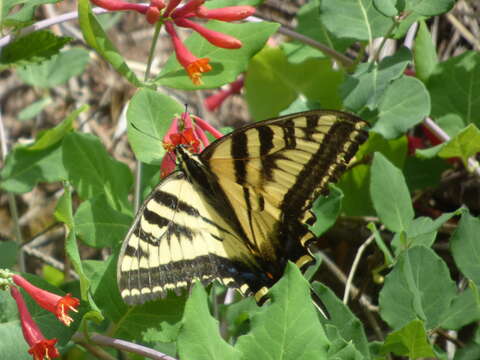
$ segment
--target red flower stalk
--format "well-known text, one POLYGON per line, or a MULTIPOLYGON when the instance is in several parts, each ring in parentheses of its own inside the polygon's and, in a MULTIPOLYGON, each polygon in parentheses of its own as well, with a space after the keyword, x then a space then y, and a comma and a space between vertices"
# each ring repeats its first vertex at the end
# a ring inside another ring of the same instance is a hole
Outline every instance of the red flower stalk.
POLYGON ((112 11, 120 11, 133 10, 138 12, 144 14, 146 13, 149 7, 148 5, 134 3, 130 3, 125 1, 119 0, 91 0, 94 4, 105 9, 112 11))
POLYGON ((230 22, 231 21, 236 21, 244 19, 254 14, 255 12, 255 8, 251 6, 234 6, 222 8, 214 9, 209 9, 203 6, 199 6, 195 12, 196 16, 206 19, 213 19, 217 20, 230 22))
POLYGON ((53 339, 49 340, 44 337, 37 325, 32 318, 30 314, 23 298, 19 290, 15 286, 11 286, 11 294, 17 305, 19 313, 23 335, 30 348, 28 351, 33 356, 34 360, 39 360, 57 358, 61 356, 55 346, 57 339, 53 339))
POLYGON ((198 58, 193 55, 186 47, 182 42, 178 36, 176 32, 172 23, 168 21, 164 24, 167 32, 170 36, 176 53, 176 57, 180 64, 184 67, 192 81, 196 85, 202 85, 201 74, 209 71, 213 68, 209 64, 209 58, 198 58))
POLYGON ((229 88, 224 90, 220 90, 216 93, 210 96, 205 99, 204 103, 206 107, 209 111, 213 111, 217 109, 227 98, 233 94, 239 93, 244 84, 244 80, 243 76, 242 76, 230 84, 229 88))
POLYGON ((77 298, 71 297, 71 294, 67 294, 63 297, 49 292, 35 286, 19 275, 13 275, 13 282, 24 289, 35 301, 39 306, 52 313, 62 322, 66 325, 69 326, 73 320, 68 314, 68 311, 72 311, 77 312, 76 308, 78 307, 80 302, 77 298))
POLYGON ((183 27, 190 28, 197 32, 213 45, 223 48, 230 49, 238 49, 242 47, 242 42, 234 37, 223 33, 208 29, 199 24, 187 19, 183 18, 179 18, 174 20, 176 25, 183 27))

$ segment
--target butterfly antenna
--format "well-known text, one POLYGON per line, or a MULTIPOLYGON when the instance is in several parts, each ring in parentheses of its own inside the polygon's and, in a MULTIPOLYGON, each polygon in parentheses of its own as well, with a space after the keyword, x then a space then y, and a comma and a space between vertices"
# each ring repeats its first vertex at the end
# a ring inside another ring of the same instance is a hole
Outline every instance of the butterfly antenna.
POLYGON ((163 141, 161 139, 145 132, 139 129, 134 123, 130 123, 131 126, 136 130, 142 134, 149 137, 159 141, 163 141))

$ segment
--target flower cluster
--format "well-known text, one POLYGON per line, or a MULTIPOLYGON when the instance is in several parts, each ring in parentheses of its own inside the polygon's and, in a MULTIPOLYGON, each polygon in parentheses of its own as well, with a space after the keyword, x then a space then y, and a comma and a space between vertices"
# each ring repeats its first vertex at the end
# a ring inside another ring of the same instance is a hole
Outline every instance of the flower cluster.
POLYGON ((24 278, 18 275, 13 275, 6 271, 2 271, 0 275, 3 280, 2 284, 8 284, 11 294, 17 305, 19 313, 23 335, 30 348, 28 352, 32 355, 34 360, 39 360, 57 358, 61 355, 55 346, 57 339, 46 339, 30 314, 21 293, 15 285, 25 290, 39 306, 51 312, 65 325, 69 326, 73 320, 68 314, 70 310, 76 312, 80 301, 69 294, 63 297, 49 292, 33 285, 24 278))
POLYGON ((189 28, 198 33, 213 45, 221 48, 230 49, 237 49, 242 46, 242 42, 237 38, 207 28, 191 20, 192 18, 207 19, 213 19, 227 22, 241 20, 251 15, 255 12, 255 8, 251 6, 234 6, 215 9, 209 9, 203 6, 206 0, 189 0, 187 3, 180 7, 181 0, 170 0, 166 2, 163 0, 151 0, 150 4, 145 4, 131 3, 121 0, 91 0, 94 4, 108 10, 115 11, 133 10, 145 15, 147 20, 151 25, 159 22, 163 23, 167 32, 170 36, 178 62, 184 67, 192 81, 196 85, 202 85, 201 78, 202 73, 209 72, 212 68, 208 58, 198 58, 190 52, 179 37, 174 26, 189 28))
POLYGON ((186 147, 191 153, 200 153, 205 147, 209 145, 209 141, 206 135, 206 131, 216 138, 220 138, 224 135, 202 119, 196 116, 191 116, 188 112, 184 112, 180 118, 175 116, 170 127, 163 139, 163 145, 168 153, 164 157, 161 166, 161 178, 165 177, 175 169, 175 147, 182 145, 186 147))

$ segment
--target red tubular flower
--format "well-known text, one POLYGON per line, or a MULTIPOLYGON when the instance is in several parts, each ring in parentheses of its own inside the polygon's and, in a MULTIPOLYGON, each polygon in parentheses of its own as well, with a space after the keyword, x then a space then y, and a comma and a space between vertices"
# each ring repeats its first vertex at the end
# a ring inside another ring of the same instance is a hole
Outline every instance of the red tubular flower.
POLYGON ((150 5, 152 7, 154 7, 160 10, 165 8, 166 5, 164 1, 162 0, 151 0, 150 5))
POLYGON ((165 22, 165 27, 167 32, 170 36, 176 53, 176 57, 180 64, 184 67, 192 81, 196 85, 202 85, 201 77, 202 73, 206 72, 211 71, 212 68, 209 64, 209 58, 198 58, 193 55, 186 47, 182 42, 178 36, 174 28, 173 24, 169 21, 165 22))
POLYGON ((173 10, 180 4, 181 0, 170 0, 169 3, 168 3, 164 13, 164 17, 168 17, 173 10))
POLYGON ((174 20, 176 25, 183 27, 190 28, 197 32, 213 45, 223 48, 230 49, 237 49, 242 47, 242 42, 234 37, 223 33, 208 29, 199 24, 187 19, 183 18, 178 18, 174 20))
POLYGON ((244 84, 244 80, 242 76, 230 84, 229 88, 224 90, 220 90, 216 93, 210 96, 205 99, 204 103, 206 107, 209 111, 213 111, 217 109, 226 99, 233 94, 239 93, 244 84))
POLYGON ((175 9, 171 14, 172 18, 176 18, 183 17, 192 12, 193 12, 206 1, 204 0, 190 0, 189 2, 180 8, 175 9))
POLYGON ((149 7, 148 5, 133 3, 126 2, 121 0, 90 0, 98 6, 111 11, 118 11, 133 10, 138 12, 144 14, 146 13, 149 7))
POLYGON ((204 131, 208 132, 218 139, 224 135, 212 126, 202 119, 194 115, 195 123, 198 127, 204 131))
POLYGON ((236 21, 244 19, 254 14, 255 12, 255 8, 251 6, 237 6, 227 7, 215 9, 209 9, 203 6, 199 6, 195 12, 198 17, 206 19, 213 19, 223 21, 236 21))
POLYGON ((160 10, 156 7, 149 7, 145 15, 146 15, 146 20, 151 24, 155 24, 161 17, 161 15, 160 10))
POLYGON ((41 360, 45 359, 58 358, 60 355, 58 351, 55 347, 57 340, 53 339, 49 340, 44 337, 37 325, 32 318, 28 310, 21 294, 15 286, 11 286, 11 294, 17 305, 19 313, 23 335, 30 348, 28 351, 33 356, 34 360, 41 360))
POLYGON ((72 311, 77 312, 76 308, 78 307, 80 302, 77 298, 71 297, 71 294, 67 294, 63 297, 49 292, 35 286, 19 275, 13 275, 13 282, 24 289, 35 301, 39 306, 52 313, 62 322, 66 325, 69 326, 73 320, 68 314, 68 311, 72 311))

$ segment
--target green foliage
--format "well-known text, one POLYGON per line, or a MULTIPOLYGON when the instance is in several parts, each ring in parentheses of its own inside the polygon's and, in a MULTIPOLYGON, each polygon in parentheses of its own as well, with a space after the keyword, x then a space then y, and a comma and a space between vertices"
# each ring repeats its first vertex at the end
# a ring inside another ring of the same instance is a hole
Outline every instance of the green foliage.
POLYGON ((162 145, 163 137, 169 128, 171 120, 174 116, 180 116, 184 109, 182 105, 168 96, 149 89, 140 89, 133 97, 129 105, 127 114, 128 124, 128 138, 136 157, 143 162, 149 164, 159 164, 165 154, 165 150, 162 145))
POLYGON ((340 99, 335 89, 341 82, 343 77, 342 73, 333 69, 331 61, 326 59, 309 59, 299 64, 289 63, 288 59, 280 48, 266 48, 253 58, 248 69, 248 76, 246 80, 246 97, 251 115, 254 120, 260 120, 276 116, 301 95, 310 101, 316 101, 326 108, 340 108, 340 99), (327 82, 328 86, 318 86, 318 82, 327 82))
POLYGON ((39 64, 31 64, 19 69, 17 73, 24 82, 33 86, 45 88, 51 88, 66 82, 72 77, 83 73, 89 60, 89 55, 87 51, 81 48, 73 48, 62 52, 39 64))
POLYGON ((30 24, 33 20, 35 10, 39 5, 53 3, 57 3, 61 0, 5 0, 1 3, 0 16, 0 28, 6 27, 10 27, 21 28, 26 26, 30 24))
POLYGON ((428 357, 434 357, 435 355, 432 347, 428 341, 426 332, 422 321, 417 319, 412 321, 401 329, 389 334, 382 348, 382 352, 387 353, 391 353, 402 356, 408 356, 408 358, 413 359, 428 357))
POLYGON ((380 293, 380 312, 383 319, 394 329, 400 329, 413 320, 418 319, 424 321, 427 329, 432 329, 439 325, 449 313, 451 302, 455 295, 455 283, 451 280, 448 268, 444 261, 428 248, 421 246, 415 246, 404 251, 399 257, 391 273, 386 277, 384 286, 380 293))
POLYGON ((71 41, 73 39, 66 37, 58 37, 48 31, 44 30, 31 33, 17 39, 3 48, 0 57, 0 70, 9 66, 19 66, 29 64, 38 63, 45 60, 58 53, 63 46, 71 41))
POLYGON ((115 46, 110 40, 95 16, 91 11, 90 0, 78 0, 78 8, 79 20, 84 38, 88 45, 94 49, 102 56, 121 74, 134 85, 138 87, 142 85, 140 81, 126 63, 122 55, 118 51, 115 46))

